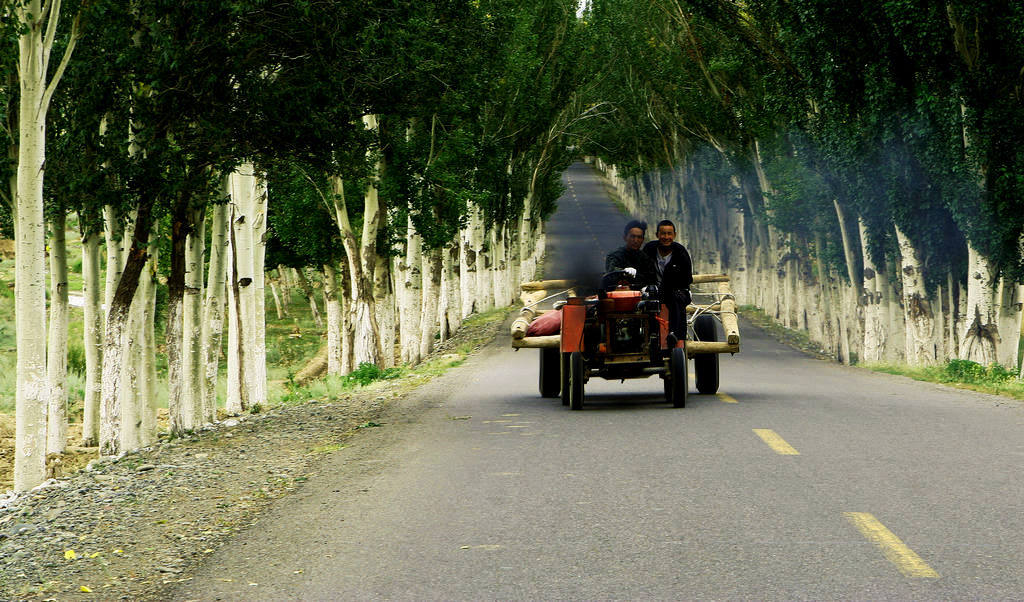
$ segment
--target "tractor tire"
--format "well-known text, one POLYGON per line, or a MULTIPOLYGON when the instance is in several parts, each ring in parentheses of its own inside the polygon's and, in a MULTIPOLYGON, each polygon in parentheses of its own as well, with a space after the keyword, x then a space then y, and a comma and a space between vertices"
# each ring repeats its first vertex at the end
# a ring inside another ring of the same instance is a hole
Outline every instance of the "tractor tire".
MULTIPOLYGON (((708 354, 695 354, 694 359, 694 365, 696 388, 700 394, 715 394, 719 388, 719 354, 715 353, 708 354)), ((702 341, 714 342, 718 340, 714 317, 707 315, 702 315, 695 320, 693 328, 697 340, 702 341)))
POLYGON ((559 352, 560 360, 560 386, 561 384, 560 393, 561 401, 563 406, 568 406, 570 402, 569 396, 570 394, 570 358, 571 354, 567 352, 559 352))
POLYGON ((558 397, 560 389, 561 383, 560 353, 558 349, 541 348, 539 352, 539 390, 541 397, 550 398, 558 397))
POLYGON ((571 410, 577 411, 583 409, 584 398, 585 364, 581 352, 572 352, 569 359, 569 405, 571 410))
POLYGON ((687 359, 685 349, 677 347, 671 350, 669 365, 670 373, 667 382, 669 400, 675 408, 681 408, 685 407, 688 390, 687 359))

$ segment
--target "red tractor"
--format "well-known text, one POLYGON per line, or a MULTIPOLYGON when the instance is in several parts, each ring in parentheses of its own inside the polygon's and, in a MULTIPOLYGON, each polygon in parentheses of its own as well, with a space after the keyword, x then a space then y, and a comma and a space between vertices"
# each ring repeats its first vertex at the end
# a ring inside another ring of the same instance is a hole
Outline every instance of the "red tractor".
MULTIPOLYGON (((523 329, 538 312, 527 306, 513 327, 513 346, 540 348, 539 389, 543 397, 561 397, 563 404, 580 411, 584 405, 586 383, 593 377, 617 380, 644 378, 656 375, 663 379, 666 400, 679 409, 685 406, 688 390, 688 359, 693 358, 697 392, 713 395, 719 388, 719 353, 739 351, 739 344, 734 301, 727 288, 728 277, 723 275, 696 275, 694 282, 722 282, 717 293, 692 293, 695 298, 711 296, 711 304, 690 304, 687 310, 687 337, 679 340, 668 332, 668 308, 660 301, 656 286, 637 291, 622 287, 585 298, 571 294, 567 300, 556 303, 554 309, 560 316, 557 335, 527 336, 529 328, 523 329), (727 341, 718 342, 716 322, 722 320, 727 341)), ((523 284, 524 290, 546 293, 551 284, 563 281, 542 281, 523 284)), ((553 324, 555 316, 537 318, 553 324)))

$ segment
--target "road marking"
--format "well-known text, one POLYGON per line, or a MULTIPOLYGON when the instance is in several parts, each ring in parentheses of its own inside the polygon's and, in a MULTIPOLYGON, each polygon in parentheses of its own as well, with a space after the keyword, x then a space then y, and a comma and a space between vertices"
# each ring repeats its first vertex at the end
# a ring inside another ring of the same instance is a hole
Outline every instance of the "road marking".
POLYGON ((752 429, 765 443, 780 455, 799 455, 798 451, 787 443, 787 442, 771 429, 752 429))
POLYGON ((728 403, 738 403, 738 400, 731 396, 727 394, 721 392, 716 394, 716 397, 723 402, 728 403))
POLYGON ((940 578, 939 574, 926 563, 894 534, 883 525, 871 514, 860 512, 843 512, 844 517, 849 521, 870 541, 878 546, 889 561, 896 565, 900 572, 908 577, 923 578, 940 578))

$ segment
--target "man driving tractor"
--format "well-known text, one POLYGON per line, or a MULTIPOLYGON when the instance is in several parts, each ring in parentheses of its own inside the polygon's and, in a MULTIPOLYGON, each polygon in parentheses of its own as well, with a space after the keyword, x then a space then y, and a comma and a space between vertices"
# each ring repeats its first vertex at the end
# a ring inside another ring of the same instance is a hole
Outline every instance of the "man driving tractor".
POLYGON ((625 284, 635 290, 639 290, 645 286, 657 283, 658 278, 655 264, 652 257, 642 251, 647 224, 638 220, 632 220, 624 227, 624 239, 625 245, 607 255, 605 268, 606 276, 602 284, 605 291, 620 284, 625 284), (621 272, 625 273, 630 278, 622 278, 621 272))

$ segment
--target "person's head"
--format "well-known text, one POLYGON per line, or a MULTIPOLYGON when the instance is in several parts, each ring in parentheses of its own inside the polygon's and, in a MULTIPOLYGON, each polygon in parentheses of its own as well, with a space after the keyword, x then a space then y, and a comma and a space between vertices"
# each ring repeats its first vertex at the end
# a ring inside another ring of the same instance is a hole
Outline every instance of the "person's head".
POLYGON ((670 247, 674 241, 676 234, 674 223, 668 219, 662 220, 657 224, 656 233, 659 245, 663 247, 670 247))
POLYGON ((647 225, 644 221, 632 220, 626 224, 624 231, 624 240, 628 249, 635 250, 639 250, 643 243, 647 225))

